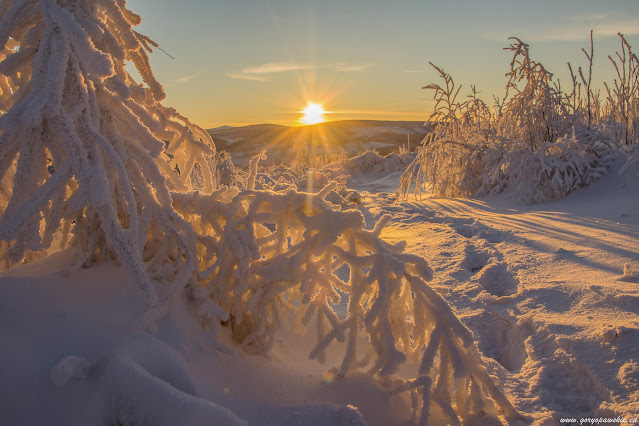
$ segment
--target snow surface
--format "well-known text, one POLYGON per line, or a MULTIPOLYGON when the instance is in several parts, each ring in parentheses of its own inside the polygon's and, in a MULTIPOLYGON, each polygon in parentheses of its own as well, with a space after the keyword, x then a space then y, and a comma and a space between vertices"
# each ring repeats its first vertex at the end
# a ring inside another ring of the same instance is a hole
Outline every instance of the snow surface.
POLYGON ((419 129, 408 129, 403 127, 393 126, 376 126, 374 127, 364 127, 352 129, 351 131, 356 138, 369 137, 367 138, 374 137, 380 135, 384 133, 413 134, 423 130, 423 128, 419 129))
POLYGON ((243 137, 238 137, 234 138, 230 137, 225 137, 224 140, 228 143, 226 144, 231 145, 237 142, 246 139, 243 137))
MULTIPOLYGON (((613 170, 599 181, 557 202, 521 207, 505 199, 419 199, 397 204, 394 195, 399 174, 392 165, 383 177, 383 167, 359 174, 352 182, 363 197, 361 208, 371 226, 382 214, 391 213, 393 220, 381 233, 390 242, 406 240, 409 251, 424 256, 436 273, 432 284, 471 330, 479 349, 489 362, 489 369, 516 408, 536 424, 559 424, 561 417, 636 417, 639 413, 639 278, 639 185, 630 185, 613 170)), ((269 358, 244 352, 232 341, 216 345, 209 332, 195 323, 185 300, 175 299, 168 310, 150 316, 134 285, 122 267, 101 264, 68 275, 72 253, 60 252, 36 262, 11 268, 0 276, 0 366, 0 423, 10 425, 173 424, 342 424, 401 425, 410 422, 410 401, 403 395, 393 395, 364 373, 338 380, 331 369, 338 360, 329 356, 325 365, 307 359, 313 336, 282 335, 269 358)))
POLYGON ((493 359, 491 373, 499 376, 508 397, 520 412, 530 414, 540 424, 559 424, 561 418, 614 417, 637 417, 639 409, 639 281, 633 271, 639 270, 639 189, 617 173, 623 162, 618 161, 607 177, 559 201, 524 207, 514 205, 506 199, 425 199, 393 204, 393 196, 383 192, 361 192, 370 219, 385 213, 393 214, 394 221, 380 235, 391 241, 406 240, 408 251, 424 256, 436 273, 432 284, 473 332, 482 354, 493 359))

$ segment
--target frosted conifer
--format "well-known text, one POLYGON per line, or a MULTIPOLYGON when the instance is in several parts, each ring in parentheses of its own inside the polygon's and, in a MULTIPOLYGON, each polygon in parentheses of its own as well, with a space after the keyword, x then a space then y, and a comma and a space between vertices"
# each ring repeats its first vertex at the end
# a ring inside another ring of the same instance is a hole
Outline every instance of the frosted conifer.
POLYGON ((213 181, 207 158, 216 152, 209 136, 175 111, 159 104, 166 94, 152 74, 147 53, 156 44, 131 28, 140 22, 140 17, 129 11, 123 0, 7 0, 0 7, 0 120, 0 207, 3 211, 0 221, 0 254, 11 263, 19 262, 30 252, 39 252, 50 247, 56 234, 80 247, 78 264, 84 264, 96 254, 115 257, 135 278, 150 304, 158 299, 149 281, 149 276, 169 281, 176 286, 182 286, 195 267, 194 240, 189 226, 172 209, 169 189, 190 189, 193 168, 197 166, 202 176, 202 190, 211 192, 213 181), (137 83, 125 69, 126 60, 133 63, 144 80, 144 85, 137 83), (144 260, 151 260, 148 272, 144 260))

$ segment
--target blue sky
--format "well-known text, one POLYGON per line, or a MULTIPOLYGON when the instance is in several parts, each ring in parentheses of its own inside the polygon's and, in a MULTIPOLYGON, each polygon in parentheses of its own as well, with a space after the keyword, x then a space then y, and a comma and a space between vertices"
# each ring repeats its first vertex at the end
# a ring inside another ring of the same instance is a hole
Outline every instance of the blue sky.
POLYGON ((595 30, 595 82, 612 78, 613 69, 607 56, 620 48, 616 32, 622 32, 639 53, 639 1, 542 0, 525 2, 488 0, 454 2, 418 0, 375 1, 353 0, 291 1, 263 0, 184 0, 180 2, 164 0, 128 0, 128 7, 143 17, 139 31, 149 36, 176 59, 172 59, 158 51, 150 56, 154 73, 164 86, 168 96, 165 102, 204 127, 261 123, 295 124, 308 101, 318 102, 331 112, 327 119, 373 119, 426 120, 433 106, 430 94, 420 88, 438 79, 428 60, 442 67, 467 89, 474 83, 486 102, 503 95, 510 57, 503 50, 509 36, 517 36, 530 44, 533 58, 539 60, 567 86, 569 80, 566 62, 571 61, 575 68, 586 63, 581 47, 589 48, 589 29, 595 30))

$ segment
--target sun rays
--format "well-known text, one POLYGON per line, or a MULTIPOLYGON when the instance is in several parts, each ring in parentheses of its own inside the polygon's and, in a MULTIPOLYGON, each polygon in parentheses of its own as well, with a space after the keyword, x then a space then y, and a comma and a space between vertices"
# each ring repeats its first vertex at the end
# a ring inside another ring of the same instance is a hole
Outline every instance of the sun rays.
POLYGON ((301 112, 303 115, 299 122, 305 125, 310 125, 322 123, 326 121, 324 115, 326 112, 321 104, 309 102, 305 108, 301 112))

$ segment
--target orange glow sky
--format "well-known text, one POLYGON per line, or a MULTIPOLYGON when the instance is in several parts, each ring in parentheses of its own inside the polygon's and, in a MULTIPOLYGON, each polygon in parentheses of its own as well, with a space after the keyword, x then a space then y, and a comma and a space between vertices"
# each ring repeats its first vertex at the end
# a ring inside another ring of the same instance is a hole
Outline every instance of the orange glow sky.
POLYGON ((462 0, 451 2, 420 0, 381 1, 377 0, 185 0, 177 2, 166 0, 128 0, 128 7, 143 17, 139 31, 149 36, 176 59, 157 51, 151 55, 153 71, 167 92, 166 105, 173 107, 203 127, 265 123, 298 125, 303 108, 310 102, 320 103, 327 110, 326 119, 427 120, 433 106, 430 94, 420 88, 437 80, 437 75, 428 65, 428 60, 442 67, 464 86, 462 94, 474 83, 486 102, 492 104, 493 95, 502 97, 510 58, 503 50, 509 36, 516 35, 531 44, 531 53, 561 80, 564 87, 569 84, 566 62, 570 60, 576 68, 586 64, 581 48, 589 45, 589 29, 595 29, 595 83, 611 76, 612 68, 607 56, 619 48, 616 32, 622 31, 639 53, 639 0, 604 2, 597 0, 480 1, 462 0))

